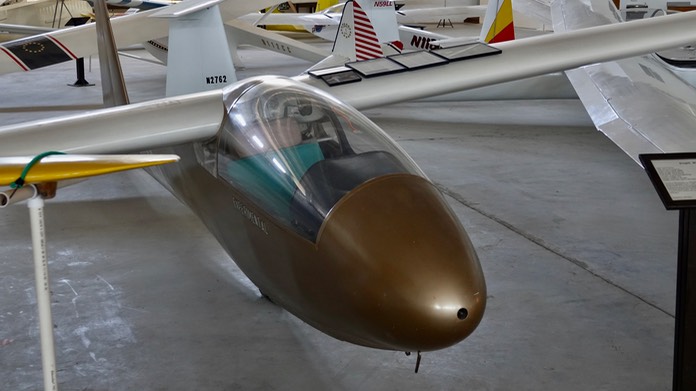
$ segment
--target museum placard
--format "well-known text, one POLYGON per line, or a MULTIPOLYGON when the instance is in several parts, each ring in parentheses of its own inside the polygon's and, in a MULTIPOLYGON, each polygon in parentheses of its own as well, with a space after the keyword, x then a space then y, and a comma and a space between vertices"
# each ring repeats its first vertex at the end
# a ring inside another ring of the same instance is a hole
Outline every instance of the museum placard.
POLYGON ((669 153, 667 154, 646 154, 640 155, 640 159, 660 197, 667 209, 675 209, 696 207, 696 153, 669 153))

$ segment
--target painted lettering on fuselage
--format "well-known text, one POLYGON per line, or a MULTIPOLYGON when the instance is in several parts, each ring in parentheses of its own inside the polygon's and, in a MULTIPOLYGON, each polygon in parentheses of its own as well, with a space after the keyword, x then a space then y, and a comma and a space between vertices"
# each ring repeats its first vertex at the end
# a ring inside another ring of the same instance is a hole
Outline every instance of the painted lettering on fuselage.
POLYGON ((265 221, 257 215, 250 209, 240 201, 233 197, 233 204, 236 209, 239 210, 242 215, 250 221, 262 231, 268 235, 267 227, 265 221))
POLYGON ((206 84, 223 84, 227 83, 227 76, 225 75, 217 75, 213 76, 207 76, 206 79, 206 84))
POLYGON ((266 47, 271 49, 274 50, 286 53, 292 53, 292 50, 290 46, 273 41, 265 39, 261 39, 261 43, 266 47))
POLYGON ((394 2, 392 1, 375 1, 373 7, 376 8, 388 7, 392 7, 394 6, 394 2))
POLYGON ((440 48, 440 46, 436 44, 431 44, 431 42, 435 39, 413 35, 410 44, 412 47, 422 49, 436 49, 440 48))

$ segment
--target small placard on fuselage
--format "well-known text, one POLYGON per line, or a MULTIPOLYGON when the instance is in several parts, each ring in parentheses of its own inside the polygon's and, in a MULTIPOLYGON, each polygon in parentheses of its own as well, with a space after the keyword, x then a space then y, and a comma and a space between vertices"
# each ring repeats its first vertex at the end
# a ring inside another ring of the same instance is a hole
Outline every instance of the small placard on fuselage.
POLYGON ((410 70, 418 69, 438 65, 444 65, 449 61, 441 56, 436 55, 428 51, 415 51, 417 52, 412 52, 389 56, 389 59, 398 63, 410 70))
POLYGON ((363 77, 368 78, 428 67, 445 65, 450 62, 476 58, 501 53, 501 50, 482 43, 470 43, 461 45, 425 51, 418 51, 393 55, 387 57, 347 63, 343 66, 314 70, 308 72, 311 76, 322 79, 330 86, 334 86, 361 81, 363 77))
POLYGON ((430 50, 431 52, 450 61, 456 61, 470 59, 479 57, 498 54, 502 52, 501 50, 483 43, 472 43, 468 44, 430 50))
POLYGON ((368 77, 378 76, 400 72, 406 70, 405 67, 387 58, 378 58, 376 59, 354 62, 347 63, 346 66, 357 71, 361 76, 368 77))
POLYGON ((344 66, 336 67, 308 71, 309 76, 317 77, 321 79, 330 86, 336 86, 344 84, 352 83, 361 81, 362 79, 358 73, 350 68, 344 66))

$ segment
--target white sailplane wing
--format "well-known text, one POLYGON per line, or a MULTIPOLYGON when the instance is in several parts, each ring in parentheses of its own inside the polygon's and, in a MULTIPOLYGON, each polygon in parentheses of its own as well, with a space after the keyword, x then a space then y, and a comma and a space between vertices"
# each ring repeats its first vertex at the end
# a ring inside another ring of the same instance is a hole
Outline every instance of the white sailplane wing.
MULTIPOLYGON (((686 13, 623 24, 613 24, 580 31, 550 35, 501 43, 494 46, 472 46, 473 50, 489 51, 462 58, 469 46, 433 50, 350 64, 355 68, 339 67, 296 77, 300 81, 313 85, 359 108, 366 108, 488 85, 547 73, 681 45, 696 40, 696 30, 690 28, 696 21, 696 13, 686 13), (403 63, 402 68, 380 72, 384 66, 393 67, 399 62, 403 63), (369 61, 387 61, 388 63, 373 63, 369 61)), ((222 91, 216 90, 205 93, 167 98, 152 102, 123 106, 26 124, 0 127, 0 155, 29 154, 38 150, 57 150, 86 153, 125 152, 150 149, 161 146, 207 139, 217 133, 225 114, 222 91)))
POLYGON ((474 6, 460 6, 438 7, 426 8, 404 9, 396 12, 398 23, 436 23, 443 19, 463 20, 467 18, 484 17, 486 12, 487 5, 476 5, 474 6))
POLYGON ((301 25, 305 26, 320 25, 337 25, 340 18, 334 19, 323 13, 260 13, 256 12, 248 14, 242 16, 238 19, 244 22, 255 25, 301 25))
MULTIPOLYGON (((674 73, 654 53, 641 56, 587 66, 566 72, 570 80, 598 130, 604 133, 639 164, 638 154, 646 153, 696 151, 696 90, 674 73)), ((620 23, 621 18, 611 2, 599 2, 569 0, 552 3, 552 14, 555 31, 568 31, 599 24, 620 23)))
MULTIPOLYGON (((62 62, 73 60, 98 53, 95 25, 91 23, 84 25, 60 30, 7 42, 0 45, 0 74, 22 71, 27 71, 62 62)), ((155 13, 161 12, 162 8, 114 18, 111 22, 117 47, 124 47, 150 40, 164 37, 168 35, 168 21, 163 18, 151 17, 155 13)), ((273 5, 276 0, 260 0, 251 2, 243 0, 226 0, 219 6, 224 20, 229 20, 267 6, 273 5)), ((188 9, 193 9, 210 2, 206 0, 189 0, 166 8, 184 12, 188 9)))
MULTIPOLYGON (((408 53, 370 62, 350 64, 346 73, 357 67, 365 72, 355 72, 350 83, 340 83, 340 68, 333 73, 326 71, 323 76, 304 75, 295 78, 325 90, 358 108, 366 108, 411 100, 500 83, 574 68, 590 64, 624 58, 671 47, 675 47, 695 41, 696 33, 692 26, 696 17, 696 13, 679 14, 622 24, 610 24, 572 32, 551 34, 495 44, 490 47, 500 50, 500 54, 440 60, 441 54, 456 53, 457 48, 436 49, 425 52, 408 53), (406 66, 393 65, 395 61, 402 61, 406 66)), ((461 50, 466 51, 468 46, 463 46, 461 50)))
POLYGON ((330 53, 316 47, 288 37, 253 26, 246 22, 236 19, 225 22, 225 29, 229 32, 228 37, 232 37, 235 43, 239 45, 244 44, 250 45, 288 55, 315 63, 320 61, 327 57, 330 53))
POLYGON ((53 150, 65 152, 98 154, 105 153, 121 153, 141 151, 163 146, 175 145, 213 137, 218 131, 225 112, 221 90, 205 92, 132 104, 59 117, 33 121, 15 125, 0 127, 0 156, 11 156, 32 155, 39 151, 53 150))

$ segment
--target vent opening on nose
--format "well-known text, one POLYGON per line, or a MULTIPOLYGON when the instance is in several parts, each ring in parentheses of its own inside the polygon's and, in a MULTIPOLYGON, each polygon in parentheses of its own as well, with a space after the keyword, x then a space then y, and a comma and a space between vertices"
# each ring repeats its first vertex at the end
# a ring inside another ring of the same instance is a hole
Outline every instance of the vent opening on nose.
POLYGON ((468 310, 465 308, 460 308, 457 313, 457 315, 458 319, 463 320, 465 320, 468 316, 468 310))

